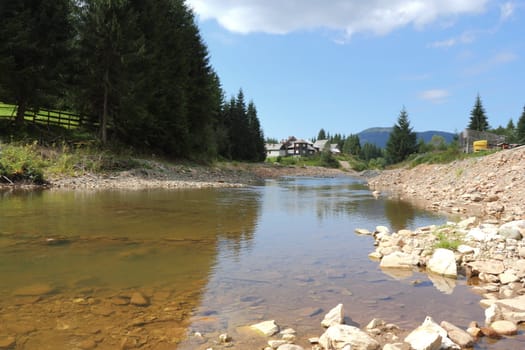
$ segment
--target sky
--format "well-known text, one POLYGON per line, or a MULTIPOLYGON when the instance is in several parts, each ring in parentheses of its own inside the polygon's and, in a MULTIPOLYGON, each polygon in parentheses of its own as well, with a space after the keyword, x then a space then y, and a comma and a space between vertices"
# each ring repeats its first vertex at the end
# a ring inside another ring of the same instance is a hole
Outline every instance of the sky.
POLYGON ((370 127, 391 127, 396 123, 401 110, 405 108, 414 131, 437 131, 459 132, 466 128, 470 119, 470 114, 479 93, 491 127, 506 126, 511 118, 516 124, 525 107, 525 0, 502 1, 488 0, 186 0, 196 16, 201 35, 209 50, 210 62, 219 76, 228 99, 242 88, 246 99, 254 101, 265 136, 280 140, 292 135, 301 138, 315 138, 321 128, 332 134, 355 134, 370 127))

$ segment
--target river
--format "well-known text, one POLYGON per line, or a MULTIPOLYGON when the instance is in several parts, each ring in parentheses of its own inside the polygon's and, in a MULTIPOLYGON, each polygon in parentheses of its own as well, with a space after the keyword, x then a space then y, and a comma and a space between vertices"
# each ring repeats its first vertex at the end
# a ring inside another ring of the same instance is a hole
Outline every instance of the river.
MULTIPOLYGON (((103 349, 128 348, 155 349, 206 349, 212 347, 219 334, 226 332, 232 336, 235 349, 256 349, 264 347, 266 339, 247 329, 246 325, 273 318, 281 327, 292 327, 297 331, 298 343, 308 349, 307 338, 322 335, 320 323, 325 313, 339 303, 343 303, 348 323, 363 327, 373 318, 381 318, 406 330, 414 329, 428 314, 438 322, 446 320, 464 328, 473 320, 483 323, 484 313, 478 303, 481 297, 471 291, 465 280, 431 279, 420 271, 383 271, 367 255, 374 249, 372 238, 355 235, 355 228, 373 229, 380 224, 395 230, 445 224, 448 218, 420 210, 403 201, 374 197, 362 180, 350 177, 318 178, 299 177, 267 181, 264 186, 230 189, 119 191, 66 191, 0 192, 0 341, 11 342, 14 349, 103 349)), ((491 344, 483 340, 476 349, 496 349, 524 343, 519 337, 491 344)))

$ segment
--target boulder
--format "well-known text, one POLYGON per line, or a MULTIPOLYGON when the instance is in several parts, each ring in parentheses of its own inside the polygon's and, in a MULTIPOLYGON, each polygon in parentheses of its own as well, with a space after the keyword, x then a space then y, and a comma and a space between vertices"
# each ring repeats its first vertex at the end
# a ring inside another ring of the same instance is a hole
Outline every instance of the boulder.
POLYGON ((443 348, 446 349, 460 349, 459 345, 455 344, 447 335, 447 331, 437 324, 433 320, 430 316, 427 316, 421 326, 412 331, 405 339, 405 342, 410 343, 412 350, 431 350, 443 348))
POLYGON ((448 336, 454 343, 459 345, 462 348, 470 348, 474 346, 474 338, 468 333, 462 329, 458 327, 453 324, 446 321, 442 321, 440 326, 447 331, 448 336))
POLYGON ((249 327, 260 332, 267 336, 271 336, 279 332, 279 327, 275 322, 275 320, 268 320, 270 321, 265 321, 255 324, 249 327))
POLYGON ((516 335, 518 331, 517 325, 513 323, 514 322, 504 320, 500 320, 492 323, 490 326, 494 331, 501 335, 516 335))
POLYGON ((518 220, 520 221, 515 221, 509 222, 504 224, 499 227, 498 234, 508 239, 522 240, 523 236, 524 232, 525 234, 525 220, 518 220))
POLYGON ((346 349, 357 350, 376 350, 380 349, 380 344, 366 333, 360 330, 359 328, 347 325, 335 325, 328 328, 320 338, 319 343, 323 349, 338 350, 346 349))
POLYGON ((432 272, 447 277, 457 278, 457 266, 454 251, 447 249, 440 248, 436 249, 432 256, 429 260, 427 264, 427 269, 432 272))
POLYGON ((412 268, 417 265, 419 261, 418 257, 402 252, 397 251, 382 257, 380 264, 380 267, 385 268, 412 268))
POLYGON ((327 328, 334 325, 339 325, 343 323, 344 317, 344 311, 343 304, 338 304, 338 305, 329 311, 325 316, 321 323, 323 327, 327 328))

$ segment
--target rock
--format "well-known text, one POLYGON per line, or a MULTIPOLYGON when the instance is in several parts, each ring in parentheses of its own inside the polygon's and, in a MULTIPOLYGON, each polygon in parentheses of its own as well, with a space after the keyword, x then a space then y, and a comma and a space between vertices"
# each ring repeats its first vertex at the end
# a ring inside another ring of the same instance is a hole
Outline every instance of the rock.
POLYGON ((290 344, 283 344, 276 349, 279 350, 304 350, 304 348, 298 345, 290 344))
POLYGON ((454 325, 446 321, 442 321, 440 326, 447 331, 447 335, 454 343, 459 345, 462 348, 469 348, 474 346, 474 339, 469 333, 454 325))
POLYGON ((16 339, 14 337, 8 336, 6 337, 0 337, 0 349, 10 349, 14 347, 16 343, 16 339))
POLYGON ((329 311, 325 316, 321 323, 323 327, 327 328, 334 325, 339 325, 343 323, 344 315, 344 311, 343 304, 338 304, 338 305, 329 311))
POLYGON ((366 229, 358 228, 356 230, 355 228, 355 233, 357 233, 359 235, 372 235, 372 232, 366 229))
POLYGON ((412 268, 418 264, 418 258, 410 254, 405 253, 396 251, 388 255, 382 257, 380 264, 380 267, 385 268, 412 268))
POLYGON ((280 347, 282 345, 287 344, 287 342, 283 340, 270 340, 269 339, 268 344, 272 349, 276 349, 280 347))
POLYGON ((320 338, 319 343, 324 349, 339 350, 346 349, 349 344, 351 350, 376 350, 380 349, 380 344, 366 333, 360 330, 359 328, 347 325, 335 325, 328 328, 320 338))
POLYGON ((424 349, 432 350, 441 348, 450 349, 460 349, 460 347, 451 340, 447 335, 447 331, 437 324, 433 320, 430 316, 427 316, 421 326, 420 326, 413 331, 405 338, 405 342, 409 343, 414 350, 426 350, 424 349))
POLYGON ((390 234, 390 229, 388 227, 384 226, 376 226, 376 230, 375 230, 376 232, 381 234, 388 235, 390 234))
POLYGON ((481 336, 482 334, 482 332, 480 328, 476 327, 470 327, 468 328, 467 329, 467 333, 471 335, 473 338, 477 338, 481 336))
POLYGON ((219 343, 223 344, 231 342, 232 338, 226 333, 223 333, 219 335, 218 340, 219 338, 219 343))
POLYGON ((43 283, 39 283, 17 289, 14 291, 14 295, 19 296, 40 296, 50 294, 51 294, 56 291, 55 290, 51 285, 43 283))
POLYGON ((472 270, 477 272, 480 273, 485 273, 489 274, 498 275, 504 272, 505 271, 505 267, 503 263, 503 262, 496 260, 487 260, 485 261, 477 261, 469 263, 468 264, 472 269, 472 270))
POLYGON ((380 259, 384 256, 379 252, 375 251, 373 252, 368 254, 368 257, 372 260, 382 260, 380 259))
POLYGON ((509 284, 514 282, 518 282, 520 279, 512 270, 508 270, 503 273, 499 275, 499 279, 502 285, 503 284, 509 284))
POLYGON ((139 292, 134 292, 131 297, 130 303, 133 305, 140 306, 149 306, 150 304, 149 300, 141 293, 139 292))
POLYGON ((269 320, 252 325, 250 328, 254 329, 262 333, 267 336, 271 336, 279 332, 279 327, 275 322, 275 320, 269 320))
POLYGON ((441 348, 441 342, 442 340, 440 334, 430 329, 423 329, 417 328, 408 335, 404 340, 405 342, 409 343, 412 350, 437 350, 441 348))
POLYGON ((501 335, 516 335, 518 331, 517 327, 513 322, 504 320, 500 320, 492 323, 490 326, 495 332, 501 335))
POLYGON ((385 321, 380 319, 374 318, 374 320, 373 318, 365 328, 369 330, 381 327, 385 325, 385 321))
POLYGON ((498 234, 508 239, 522 240, 523 236, 525 232, 525 220, 521 220, 517 221, 514 221, 506 223, 500 226, 499 231, 498 229, 498 234))
POLYGON ((477 219, 476 217, 470 217, 457 223, 458 228, 463 229, 467 229, 471 227, 476 223, 477 219))
POLYGON ((470 246, 466 245, 462 244, 464 245, 459 245, 457 249, 459 253, 463 254, 467 254, 474 253, 476 249, 470 246))
POLYGON ((494 303, 485 310, 485 323, 487 326, 493 323, 494 321, 499 320, 502 318, 502 314, 501 310, 498 305, 494 303))
POLYGON ((501 338, 501 334, 500 336, 496 331, 489 327, 481 327, 480 329, 482 334, 490 338, 497 339, 501 338))
POLYGON ((457 278, 457 266, 454 253, 453 251, 446 249, 440 248, 436 249, 434 253, 430 259, 427 264, 427 269, 432 272, 447 277, 457 278))

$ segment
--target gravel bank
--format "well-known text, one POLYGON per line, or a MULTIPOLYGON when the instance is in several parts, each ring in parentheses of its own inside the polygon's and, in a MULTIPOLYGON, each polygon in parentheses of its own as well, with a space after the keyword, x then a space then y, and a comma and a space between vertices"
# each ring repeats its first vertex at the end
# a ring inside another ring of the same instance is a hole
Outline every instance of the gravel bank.
POLYGON ((379 175, 369 179, 370 188, 419 203, 428 209, 437 211, 469 215, 506 222, 525 218, 525 209, 522 204, 525 197, 525 146, 514 149, 501 151, 484 157, 468 159, 446 164, 420 165, 416 167, 382 171, 379 175))
POLYGON ((350 173, 335 169, 330 169, 319 167, 306 167, 284 166, 265 164, 240 164, 226 163, 215 166, 183 165, 168 165, 150 161, 145 163, 145 167, 141 168, 104 174, 84 174, 80 176, 51 179, 49 185, 50 189, 64 189, 71 190, 76 189, 91 190, 117 189, 122 190, 132 190, 158 188, 172 189, 193 188, 211 188, 240 187, 261 184, 268 178, 277 178, 285 176, 312 176, 321 177, 346 176, 350 173))

